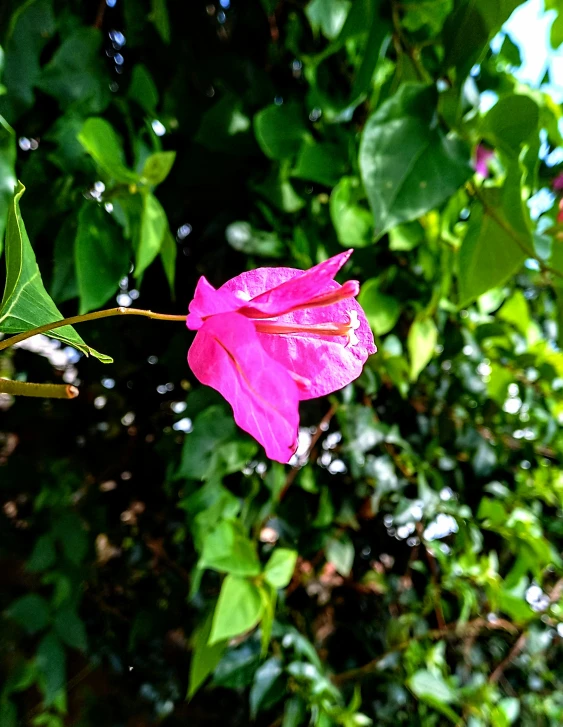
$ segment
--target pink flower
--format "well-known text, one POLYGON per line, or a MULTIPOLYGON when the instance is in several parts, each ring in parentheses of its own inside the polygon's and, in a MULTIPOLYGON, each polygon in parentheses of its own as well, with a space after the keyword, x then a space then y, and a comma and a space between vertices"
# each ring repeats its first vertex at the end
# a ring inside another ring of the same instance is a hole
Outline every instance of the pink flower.
POLYGON ((296 449, 299 419, 298 401, 323 396, 340 389, 359 376, 368 356, 376 351, 372 333, 361 307, 353 298, 359 293, 359 282, 348 281, 341 286, 332 279, 352 254, 350 249, 306 271, 289 268, 261 268, 244 273, 230 280, 217 290, 202 276, 198 282, 194 297, 189 306, 187 327, 198 332, 188 353, 188 363, 199 381, 218 390, 232 406, 236 423, 263 445, 269 458, 287 463, 296 449))
POLYGON ((494 152, 481 144, 478 144, 475 151, 474 169, 481 177, 486 178, 489 176, 489 172, 488 161, 494 156, 494 152))
POLYGON ((552 188, 556 191, 562 191, 563 189, 563 172, 562 172, 552 179, 552 188))

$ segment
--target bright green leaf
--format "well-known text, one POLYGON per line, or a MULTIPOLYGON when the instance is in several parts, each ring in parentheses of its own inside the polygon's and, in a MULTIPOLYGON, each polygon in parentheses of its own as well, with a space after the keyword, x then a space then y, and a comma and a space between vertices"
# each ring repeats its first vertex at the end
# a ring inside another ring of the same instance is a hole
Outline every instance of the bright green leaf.
MULTIPOLYGON (((38 266, 20 212, 19 203, 25 189, 20 182, 9 210, 6 238, 6 258, 7 274, 4 294, 0 307, 0 331, 7 333, 17 333, 60 320, 62 316, 44 288, 38 266)), ((69 326, 64 326, 46 334, 76 348, 86 354, 91 354, 105 363, 111 362, 110 358, 98 352, 86 345, 81 337, 69 326)))
POLYGON ((1 115, 0 117, 0 254, 2 253, 4 238, 4 234, 9 210, 14 194, 17 181, 15 174, 16 150, 16 143, 14 130, 7 123, 1 115))
POLYGON ((258 587, 249 581, 232 575, 227 575, 223 582, 217 605, 214 614, 209 644, 211 645, 242 634, 253 628, 260 621, 263 611, 262 599, 258 587))
POLYGON ((176 156, 176 152, 169 151, 167 152, 159 152, 152 154, 146 159, 141 175, 142 180, 147 182, 152 185, 158 185, 167 177, 174 163, 176 156))
POLYGON ((380 291, 380 281, 376 278, 372 278, 362 286, 358 300, 364 311, 371 327, 373 331, 376 335, 384 335, 393 329, 399 318, 401 311, 401 307, 399 301, 395 298, 380 291))
POLYGON ((116 181, 125 184, 134 184, 139 182, 139 176, 126 167, 122 144, 113 127, 104 118, 92 117, 85 121, 77 138, 87 152, 93 159, 103 172, 116 181))
POLYGON ((261 572, 255 544, 242 533, 238 524, 231 521, 223 521, 204 538, 200 566, 240 576, 256 576, 261 572))
POLYGON ((192 657, 190 666, 189 683, 187 697, 190 700, 205 680, 215 669, 221 659, 227 645, 227 641, 220 641, 211 645, 208 644, 213 618, 213 612, 210 612, 204 622, 197 630, 194 635, 192 657))
POLYGON ((266 581, 273 587, 277 589, 284 588, 289 584, 294 571, 298 555, 297 551, 284 548, 277 548, 270 557, 264 568, 264 576, 266 581))
POLYGON ((407 343, 411 365, 410 370, 410 377, 411 381, 416 381, 421 372, 427 365, 434 355, 438 335, 438 331, 435 323, 431 318, 423 317, 415 319, 410 328, 408 336, 407 343))
POLYGON ((354 177, 343 177, 333 189, 330 199, 330 212, 332 221, 335 228, 338 240, 343 247, 365 247, 373 241, 373 218, 371 212, 359 203, 364 196, 360 180, 354 177))

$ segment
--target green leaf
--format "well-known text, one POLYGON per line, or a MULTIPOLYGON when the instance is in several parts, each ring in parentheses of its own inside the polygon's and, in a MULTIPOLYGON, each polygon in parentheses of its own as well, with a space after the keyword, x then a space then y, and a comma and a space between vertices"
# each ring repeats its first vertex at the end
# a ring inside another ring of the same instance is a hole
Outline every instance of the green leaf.
POLYGON ((469 158, 469 151, 466 145, 451 135, 446 137, 440 130, 435 119, 437 96, 436 88, 406 83, 368 119, 362 135, 359 157, 360 168, 375 222, 376 238, 399 224, 416 219, 438 206, 457 190, 472 174, 469 158))
POLYGON ((169 284, 172 299, 175 299, 175 276, 176 268, 177 248, 175 240, 168 226, 161 244, 160 254, 166 278, 169 284))
POLYGON ((18 599, 11 604, 7 610, 7 615, 19 623, 28 633, 33 634, 44 629, 48 625, 50 616, 49 606, 46 600, 42 597, 36 594, 28 594, 18 599))
POLYGON ((262 617, 263 609, 262 599, 258 587, 249 581, 232 575, 227 575, 223 582, 217 605, 214 614, 209 644, 211 645, 234 637, 244 633, 255 627, 262 617))
POLYGON ((138 104, 146 113, 154 116, 156 113, 156 108, 159 100, 159 96, 157 88, 151 75, 147 68, 142 64, 136 64, 133 68, 131 82, 127 92, 127 96, 138 104))
POLYGON ((379 278, 370 278, 361 288, 358 301, 365 313, 371 328, 376 335, 384 335, 393 329, 399 318, 401 311, 401 307, 398 300, 390 296, 380 292, 380 282, 379 278))
POLYGON ((237 523, 230 521, 223 521, 204 538, 200 565, 204 568, 209 568, 239 576, 257 576, 261 571, 255 544, 242 533, 237 523))
POLYGON ((206 409, 196 416, 193 426, 193 431, 187 435, 184 444, 180 466, 176 477, 184 477, 192 479, 203 479, 214 470, 214 456, 219 446, 233 439, 236 435, 236 428, 232 416, 226 413, 222 406, 215 405, 206 409))
POLYGON ((148 16, 149 21, 153 24, 164 43, 168 45, 171 39, 170 34, 170 24, 166 0, 151 0, 151 11, 148 16))
POLYGON ((331 187, 338 183, 341 176, 345 173, 347 166, 347 159, 342 153, 342 149, 336 144, 312 142, 306 142, 300 147, 295 166, 291 173, 293 177, 331 187))
POLYGON ((152 154, 146 159, 141 175, 142 181, 147 182, 152 185, 158 185, 167 177, 174 163, 176 156, 176 152, 172 151, 166 152, 159 152, 152 154))
POLYGON ((0 99, 0 112, 13 124, 24 111, 32 106, 34 99, 33 89, 40 76, 40 57, 43 49, 55 31, 55 23, 52 0, 29 0, 19 6, 12 16, 5 46, 6 56, 3 80, 8 93, 0 99))
POLYGON ((26 570, 30 572, 39 572, 50 569, 54 564, 56 559, 55 545, 51 534, 46 534, 39 537, 35 542, 34 547, 29 559, 26 564, 26 570))
POLYGON ((190 666, 189 683, 187 697, 190 700, 206 679, 215 669, 219 663, 227 645, 227 641, 220 641, 209 646, 209 640, 213 618, 213 612, 210 612, 202 625, 196 630, 193 641, 193 648, 190 666))
POLYGON ((525 0, 497 0, 493 3, 488 0, 462 0, 455 5, 455 10, 447 19, 443 32, 445 52, 443 63, 444 71, 455 66, 458 70, 460 81, 466 76, 474 64, 478 62, 487 49, 489 40, 498 32, 503 24, 510 16, 515 8, 522 4, 525 0))
POLYGON ((63 643, 71 647, 85 652, 87 648, 87 637, 84 624, 74 609, 69 606, 65 606, 56 612, 54 620, 54 628, 56 633, 63 643))
POLYGON ((82 206, 78 215, 78 226, 74 252, 75 266, 80 302, 80 315, 101 307, 119 290, 119 281, 127 274, 130 262, 129 245, 124 241, 120 231, 104 208, 96 203, 86 202, 82 206))
POLYGON ((9 700, 3 697, 0 701, 0 724, 4 727, 17 727, 17 710, 15 705, 9 700))
POLYGON ((303 142, 309 136, 307 128, 304 124, 301 105, 294 103, 288 103, 280 106, 271 105, 263 109, 254 116, 254 129, 257 141, 265 155, 274 160, 282 160, 293 156, 297 153, 303 142))
POLYGON ((285 694, 285 681, 282 677, 283 671, 281 660, 277 657, 272 657, 263 663, 256 672, 249 696, 250 711, 251 719, 255 720, 259 711, 264 711, 269 709, 275 704, 282 699, 285 694))
POLYGON ((501 408, 506 401, 508 394, 508 387, 514 380, 514 373, 508 369, 495 363, 491 364, 491 371, 487 385, 487 392, 490 398, 494 400, 501 408))
POLYGON ((447 705, 456 703, 458 700, 455 691, 446 683, 442 677, 438 676, 427 670, 419 670, 407 680, 407 685, 418 699, 438 709, 456 724, 458 724, 459 718, 454 711, 450 709, 447 705))
POLYGON ((254 141, 250 132, 251 126, 250 118, 245 111, 244 104, 240 97, 233 93, 227 92, 202 115, 200 125, 195 137, 195 141, 212 151, 220 152, 238 156, 254 152, 255 148, 254 141))
POLYGON ((68 216, 64 221, 55 239, 53 269, 50 292, 55 302, 62 303, 79 295, 74 258, 74 250, 77 231, 77 219, 73 216, 68 216))
POLYGON ((2 252, 7 219, 10 206, 14 193, 17 181, 15 176, 16 146, 15 135, 14 131, 1 115, 0 118, 0 256, 2 252))
POLYGON ((255 229, 249 222, 237 221, 228 225, 225 232, 227 241, 234 249, 249 255, 257 255, 261 257, 271 257, 276 258, 283 257, 285 250, 284 246, 275 232, 269 232, 255 229))
POLYGON ((327 39, 334 40, 338 36, 344 25, 349 11, 352 5, 351 0, 312 0, 306 7, 305 12, 313 29, 317 30, 320 29, 327 39))
POLYGON ((136 278, 139 278, 160 252, 169 229, 167 216, 162 206, 156 197, 151 192, 143 194, 143 205, 139 238, 136 247, 136 261, 134 273, 136 278))
POLYGON ((104 118, 92 117, 85 121, 77 138, 84 148, 104 173, 117 182, 125 184, 137 184, 140 180, 138 175, 126 167, 122 143, 111 125, 104 118))
POLYGON ((350 576, 354 562, 355 552, 353 544, 349 537, 344 534, 337 537, 328 538, 325 549, 327 560, 332 564, 340 575, 346 577, 350 576))
POLYGON ((407 342, 411 366, 410 369, 410 377, 411 381, 416 381, 420 373, 427 365, 434 355, 438 335, 438 331, 433 319, 425 317, 420 317, 415 319, 409 330, 407 342))
POLYGON ((518 155, 522 144, 527 143, 533 134, 537 135, 539 131, 538 127, 540 118, 538 105, 527 95, 516 95, 512 94, 500 98, 486 115, 483 122, 483 130, 486 137, 493 145, 509 154, 518 155))
POLYGON ((502 285, 514 275, 522 265, 527 256, 533 256, 533 243, 526 218, 529 214, 524 211, 520 188, 520 176, 513 166, 507 172, 506 182, 503 188, 483 188, 480 192, 480 202, 472 211, 468 225, 468 229, 459 253, 459 306, 464 307, 488 290, 502 285), (529 255, 524 250, 531 250, 529 255))
POLYGON ((65 555, 70 562, 76 565, 80 564, 84 560, 88 547, 88 539, 83 521, 74 511, 65 511, 54 521, 53 528, 53 533, 59 541, 65 555))
POLYGON ((59 639, 53 630, 40 641, 36 654, 36 661, 38 669, 42 676, 42 687, 45 697, 45 702, 46 706, 53 704, 58 692, 65 686, 66 678, 66 659, 64 649, 59 639))
POLYGON ((285 588, 290 582, 296 565, 298 553, 294 550, 283 548, 277 548, 270 557, 264 568, 264 577, 267 583, 277 589, 285 588))
POLYGON ((360 180, 354 177, 343 177, 333 189, 330 199, 330 213, 333 225, 334 225, 339 243, 345 247, 361 248, 371 244, 373 237, 373 218, 369 210, 358 203, 364 198, 363 189, 360 180))
POLYGON ((51 60, 43 69, 37 85, 43 92, 56 98, 63 109, 77 105, 82 114, 96 114, 102 112, 107 106, 110 100, 109 79, 101 52, 102 34, 100 30, 90 27, 78 27, 60 46, 51 60))
POLYGON ((417 0, 414 2, 407 2, 403 4, 403 12, 402 25, 411 32, 415 32, 427 28, 430 34, 434 36, 440 32, 446 19, 453 8, 453 0, 417 0))
MULTIPOLYGON (((19 183, 9 211, 6 238, 6 261, 7 273, 4 294, 0 307, 0 331, 7 333, 17 333, 29 330, 42 325, 61 320, 62 316, 45 290, 33 250, 26 232, 20 211, 19 204, 25 188, 19 183)), ((106 364, 113 360, 86 345, 81 337, 69 326, 64 326, 46 334, 78 349, 87 355, 91 354, 106 364)))

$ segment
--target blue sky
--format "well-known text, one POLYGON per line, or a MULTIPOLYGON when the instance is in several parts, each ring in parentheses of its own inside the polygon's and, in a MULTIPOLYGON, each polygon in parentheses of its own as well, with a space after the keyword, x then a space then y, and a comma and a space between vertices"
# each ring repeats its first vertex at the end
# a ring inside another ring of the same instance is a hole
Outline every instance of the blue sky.
POLYGON ((516 9, 505 25, 503 29, 519 47, 523 62, 521 68, 516 70, 514 74, 518 79, 537 88, 547 69, 549 69, 551 82, 546 88, 558 103, 563 102, 563 46, 557 52, 551 49, 549 38, 551 25, 556 11, 544 12, 544 0, 529 0, 524 4, 516 9))

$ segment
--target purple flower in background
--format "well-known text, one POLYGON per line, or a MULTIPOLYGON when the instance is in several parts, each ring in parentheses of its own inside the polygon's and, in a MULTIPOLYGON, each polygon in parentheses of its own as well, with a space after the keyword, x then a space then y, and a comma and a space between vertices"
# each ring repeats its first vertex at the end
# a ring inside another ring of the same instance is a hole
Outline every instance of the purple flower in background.
POLYGON ((558 191, 563 191, 563 172, 560 172, 557 176, 553 178, 552 182, 552 186, 553 190, 558 191))

